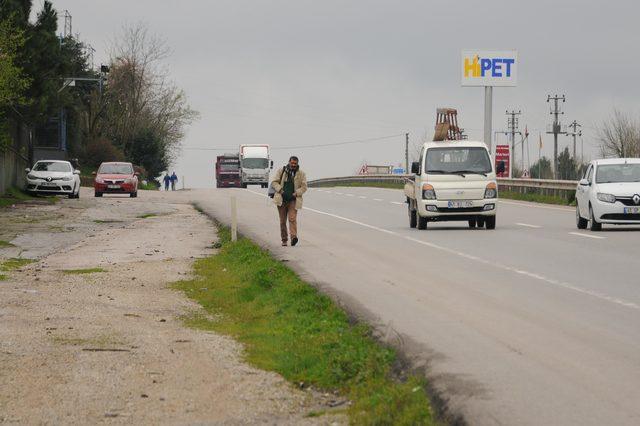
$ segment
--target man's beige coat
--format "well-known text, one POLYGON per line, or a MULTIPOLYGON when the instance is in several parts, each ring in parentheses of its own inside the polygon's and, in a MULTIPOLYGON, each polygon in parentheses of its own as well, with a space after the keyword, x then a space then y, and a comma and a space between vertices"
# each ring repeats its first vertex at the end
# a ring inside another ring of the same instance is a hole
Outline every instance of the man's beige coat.
MULTIPOLYGON (((294 192, 296 196, 296 202, 295 206, 296 210, 302 209, 303 203, 303 195, 307 190, 307 181, 305 173, 302 170, 298 169, 294 178, 294 192)), ((282 206, 283 202, 282 190, 284 182, 286 182, 288 177, 286 173, 284 173, 284 168, 280 168, 272 180, 272 185, 276 192, 273 198, 273 202, 278 206, 282 206)))

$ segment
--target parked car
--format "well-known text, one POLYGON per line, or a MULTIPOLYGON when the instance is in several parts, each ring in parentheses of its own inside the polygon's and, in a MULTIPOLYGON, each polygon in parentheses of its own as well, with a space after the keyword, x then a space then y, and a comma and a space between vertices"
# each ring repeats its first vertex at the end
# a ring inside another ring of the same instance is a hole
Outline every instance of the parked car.
POLYGON ((129 194, 132 198, 137 197, 138 185, 138 177, 139 173, 135 172, 133 164, 124 162, 103 162, 100 166, 97 172, 94 172, 95 176, 94 183, 95 197, 102 197, 104 193, 117 194, 129 194))
POLYGON ((80 171, 73 168, 70 162, 57 160, 40 160, 35 163, 32 168, 25 169, 27 174, 26 179, 26 191, 30 193, 67 195, 70 198, 79 198, 80 194, 80 171))
POLYGON ((640 225, 640 158, 624 158, 622 159, 609 159, 592 161, 587 168, 576 189, 576 224, 579 229, 584 229, 588 227, 593 231, 600 231, 603 223, 616 225, 631 224, 640 225))

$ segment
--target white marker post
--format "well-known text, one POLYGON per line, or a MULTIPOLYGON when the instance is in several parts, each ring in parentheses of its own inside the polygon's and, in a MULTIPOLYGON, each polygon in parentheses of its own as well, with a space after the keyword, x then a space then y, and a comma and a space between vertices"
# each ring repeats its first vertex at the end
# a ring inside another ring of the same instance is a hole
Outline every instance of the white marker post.
POLYGON ((493 87, 515 87, 517 84, 518 52, 515 50, 495 51, 491 50, 463 50, 461 61, 461 85, 464 87, 485 87, 484 112, 484 141, 492 152, 492 101, 493 87))
POLYGON ((232 195, 231 200, 231 238, 232 242, 238 241, 237 240, 237 230, 238 226, 237 219, 237 204, 236 197, 232 195))

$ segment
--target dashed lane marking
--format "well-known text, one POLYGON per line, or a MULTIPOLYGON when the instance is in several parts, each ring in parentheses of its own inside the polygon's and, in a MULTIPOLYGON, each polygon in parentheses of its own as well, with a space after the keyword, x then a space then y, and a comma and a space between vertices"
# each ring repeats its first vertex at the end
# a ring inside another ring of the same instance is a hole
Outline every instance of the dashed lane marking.
POLYGON ((587 234, 575 232, 569 232, 570 235, 573 235, 587 238, 596 239, 606 239, 606 237, 594 235, 587 234))
POLYGON ((516 225, 517 225, 530 228, 537 229, 542 228, 541 226, 537 225, 530 224, 524 223, 516 223, 516 225))

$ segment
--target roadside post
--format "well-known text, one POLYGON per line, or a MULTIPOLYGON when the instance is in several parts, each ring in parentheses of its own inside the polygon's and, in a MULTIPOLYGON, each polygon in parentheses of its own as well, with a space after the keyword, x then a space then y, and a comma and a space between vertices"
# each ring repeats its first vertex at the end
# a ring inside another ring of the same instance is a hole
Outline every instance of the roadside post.
POLYGON ((237 219, 237 201, 235 196, 231 196, 231 238, 232 242, 238 241, 237 240, 237 226, 238 228, 237 219))
POLYGON ((484 141, 488 146, 491 153, 492 151, 492 109, 493 87, 515 87, 517 83, 518 55, 517 50, 505 50, 501 51, 493 50, 482 50, 468 49, 462 51, 461 62, 461 85, 464 87, 484 87, 485 91, 484 106, 484 141))

